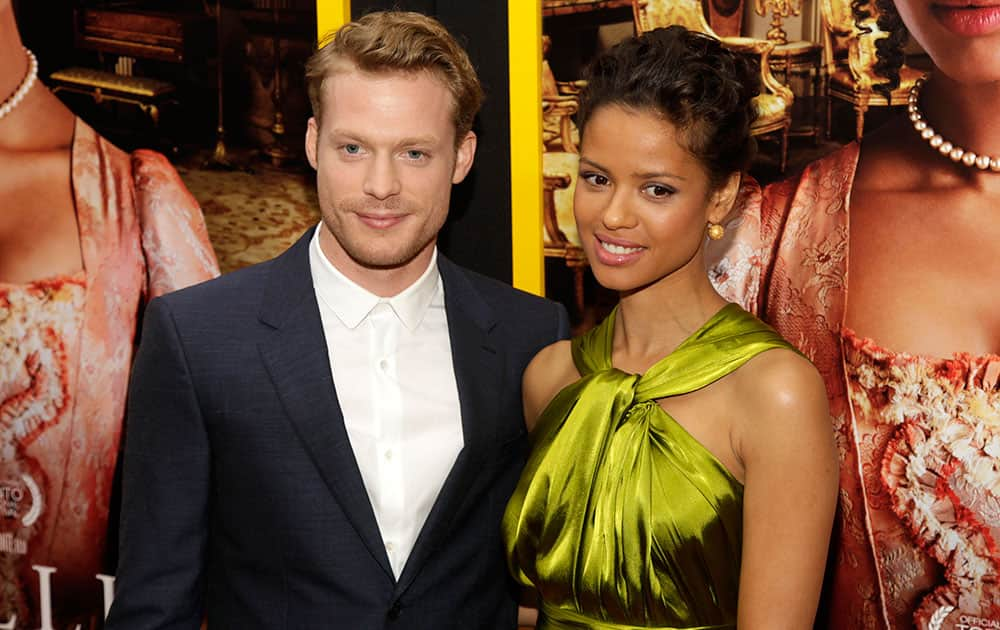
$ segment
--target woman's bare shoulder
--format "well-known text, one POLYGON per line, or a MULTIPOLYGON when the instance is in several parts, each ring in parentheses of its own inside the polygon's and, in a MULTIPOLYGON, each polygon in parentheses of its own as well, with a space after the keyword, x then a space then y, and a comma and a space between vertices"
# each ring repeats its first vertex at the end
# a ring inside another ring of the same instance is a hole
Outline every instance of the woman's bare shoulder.
POLYGON ((825 386, 819 373, 812 363, 796 351, 786 348, 774 348, 753 358, 741 369, 736 372, 737 384, 741 394, 750 407, 762 411, 777 411, 784 408, 804 405, 808 406, 826 400, 825 386))
POLYGON ((784 442, 786 437, 797 436, 797 440, 823 442, 832 439, 832 425, 829 415, 826 389, 822 377, 810 361, 791 349, 777 348, 760 354, 752 359, 736 373, 736 392, 744 412, 739 415, 741 422, 735 427, 738 449, 745 460, 755 449, 760 454, 764 452, 779 451, 788 446, 784 442))
POLYGON ((572 358, 571 341, 562 340, 545 347, 534 357, 525 370, 522 384, 525 418, 529 431, 533 429, 539 415, 561 389, 581 378, 572 358))

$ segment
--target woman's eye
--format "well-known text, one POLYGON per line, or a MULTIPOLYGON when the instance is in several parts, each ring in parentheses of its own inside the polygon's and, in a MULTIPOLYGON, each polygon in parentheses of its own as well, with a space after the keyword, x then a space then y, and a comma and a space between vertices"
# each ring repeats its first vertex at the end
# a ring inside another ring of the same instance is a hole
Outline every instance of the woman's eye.
POLYGON ((596 186, 605 186, 609 183, 609 179, 605 176, 601 174, 595 173, 589 173, 583 175, 583 179, 589 184, 596 186))
POLYGON ((651 184, 644 187, 644 192, 648 195, 655 198, 659 198, 668 196, 674 192, 672 188, 659 184, 651 184))

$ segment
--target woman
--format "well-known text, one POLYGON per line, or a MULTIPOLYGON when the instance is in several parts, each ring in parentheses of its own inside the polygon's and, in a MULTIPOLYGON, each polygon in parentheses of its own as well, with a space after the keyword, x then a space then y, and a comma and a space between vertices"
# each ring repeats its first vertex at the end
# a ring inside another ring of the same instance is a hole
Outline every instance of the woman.
POLYGON ((903 22, 930 56, 934 72, 911 96, 911 111, 807 168, 801 176, 760 191, 748 188, 747 202, 713 257, 712 275, 723 294, 765 318, 814 361, 826 381, 841 463, 841 499, 833 552, 835 560, 823 625, 832 628, 921 628, 1000 627, 1000 473, 996 462, 1000 454, 1000 310, 990 272, 1000 266, 1000 223, 994 220, 1000 202, 1000 128, 994 111, 1000 100, 1000 8, 995 1, 901 0, 880 5, 882 29, 892 33, 880 53, 885 74, 897 81, 903 22))
POLYGON ((620 294, 620 302, 608 319, 583 337, 546 347, 530 364, 524 375, 524 412, 533 432, 533 452, 503 520, 509 564, 516 579, 539 593, 539 628, 783 628, 811 628, 820 588, 835 500, 836 463, 823 386, 814 368, 771 329, 717 294, 706 276, 703 255, 705 232, 718 237, 719 222, 730 210, 751 151, 749 103, 757 85, 748 64, 710 38, 675 26, 620 43, 596 61, 582 98, 580 173, 575 195, 575 217, 586 254, 597 281, 620 294))
POLYGON ((217 275, 217 267, 198 207, 164 157, 144 150, 128 156, 109 144, 75 116, 37 80, 37 61, 21 42, 10 0, 0 0, 0 374, 0 560, 0 628, 94 627, 103 617, 107 591, 98 574, 109 574, 107 536, 112 483, 121 432, 128 373, 142 304, 152 296, 217 275))

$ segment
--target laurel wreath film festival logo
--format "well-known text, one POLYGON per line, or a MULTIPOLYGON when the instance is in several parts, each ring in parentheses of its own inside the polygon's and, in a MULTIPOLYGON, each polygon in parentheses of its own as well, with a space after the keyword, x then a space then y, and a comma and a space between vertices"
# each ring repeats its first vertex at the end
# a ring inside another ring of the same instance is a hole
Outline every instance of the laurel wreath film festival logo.
POLYGON ((19 477, 9 477, 0 482, 0 515, 7 519, 19 519, 24 527, 29 527, 35 523, 40 515, 42 509, 41 492, 39 486, 29 474, 23 474, 19 477))
MULTIPOLYGON (((956 630, 1000 630, 1000 621, 992 619, 981 618, 973 615, 968 615, 962 614, 952 627, 956 630)), ((942 630, 944 627, 944 623, 948 616, 957 609, 952 605, 941 605, 934 613, 931 617, 928 624, 928 630, 942 630)))

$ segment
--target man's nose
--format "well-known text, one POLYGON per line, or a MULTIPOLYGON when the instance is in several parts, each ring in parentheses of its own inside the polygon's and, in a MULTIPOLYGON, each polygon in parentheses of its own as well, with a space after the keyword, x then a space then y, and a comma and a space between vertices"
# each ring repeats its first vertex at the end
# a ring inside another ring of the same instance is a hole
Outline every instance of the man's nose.
POLYGON ((365 175, 364 190, 366 194, 379 199, 385 199, 400 193, 400 184, 398 166, 391 155, 377 155, 370 163, 365 175))

